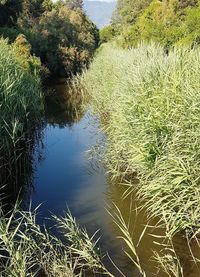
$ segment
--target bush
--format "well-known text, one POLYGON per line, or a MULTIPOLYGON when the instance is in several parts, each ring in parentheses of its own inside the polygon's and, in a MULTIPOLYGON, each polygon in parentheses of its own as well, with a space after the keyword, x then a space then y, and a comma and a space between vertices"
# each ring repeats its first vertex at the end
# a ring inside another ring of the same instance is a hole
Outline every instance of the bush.
POLYGON ((29 42, 27 41, 26 37, 22 34, 19 34, 14 42, 13 47, 15 54, 15 56, 20 65, 22 66, 24 70, 34 74, 34 75, 38 75, 38 74, 41 70, 41 66, 40 59, 31 54, 31 46, 29 42))
POLYGON ((112 25, 108 25, 110 26, 107 26, 100 30, 100 42, 103 43, 107 42, 114 38, 116 34, 114 27, 112 25))
POLYGON ((15 25, 16 22, 19 15, 22 10, 22 1, 20 0, 14 0, 16 1, 10 0, 0 0, 0 26, 11 26, 15 25))
POLYGON ((197 7, 192 9, 187 9, 186 13, 186 17, 184 25, 184 35, 181 40, 177 43, 180 45, 190 45, 192 46, 196 44, 200 44, 200 6, 197 7))
MULTIPOLYGON (((88 18, 81 8, 82 6, 82 1, 78 1, 73 2, 73 9, 69 8, 70 3, 61 0, 55 3, 54 3, 49 0, 38 0, 30 1, 24 0, 20 1, 20 13, 16 11, 15 17, 12 12, 17 9, 14 4, 10 0, 6 0, 5 4, 0 2, 3 8, 0 12, 0 16, 5 11, 7 16, 10 20, 0 23, 0 33, 4 38, 8 38, 10 43, 14 42, 20 34, 24 35, 27 41, 31 46, 30 52, 40 58, 42 62, 44 70, 43 69, 44 74, 51 72, 52 74, 64 76, 71 76, 71 75, 81 71, 86 66, 87 66, 99 42, 99 34, 96 27, 88 18), (13 17, 13 22, 11 25, 10 21, 13 17)), ((31 63, 37 62, 34 56, 31 63)), ((18 0, 15 4, 18 5, 18 0)))
POLYGON ((45 13, 40 17, 39 22, 36 22, 32 29, 31 35, 29 40, 33 48, 33 52, 39 57, 40 57, 42 62, 52 73, 64 76, 73 74, 79 72, 83 67, 87 66, 92 55, 98 43, 98 33, 96 28, 93 23, 89 21, 85 14, 80 10, 71 10, 65 6, 61 6, 61 7, 45 13))

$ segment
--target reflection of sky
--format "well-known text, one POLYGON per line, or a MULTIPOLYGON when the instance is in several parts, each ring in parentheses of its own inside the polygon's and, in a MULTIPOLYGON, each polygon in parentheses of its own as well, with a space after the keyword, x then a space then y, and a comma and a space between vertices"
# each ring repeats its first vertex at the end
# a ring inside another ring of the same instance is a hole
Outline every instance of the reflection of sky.
POLYGON ((88 119, 84 117, 79 124, 74 124, 74 126, 69 128, 68 127, 64 128, 55 127, 48 125, 46 128, 44 137, 45 151, 45 158, 41 163, 37 165, 36 176, 35 193, 33 197, 33 203, 38 204, 45 201, 46 202, 45 207, 53 211, 58 211, 69 203, 75 189, 81 185, 86 179, 85 173, 86 161, 84 153, 95 141, 94 135, 88 130, 84 128, 88 119))
MULTIPOLYGON (((108 252, 114 261, 123 271, 126 277, 138 277, 133 266, 128 260, 123 253, 121 241, 115 237, 121 235, 118 228, 114 224, 110 216, 106 211, 107 203, 112 206, 113 202, 117 204, 121 211, 125 220, 131 225, 130 229, 133 231, 132 238, 136 246, 146 223, 155 227, 157 223, 156 219, 149 222, 146 217, 145 212, 141 212, 136 217, 136 212, 129 212, 136 207, 131 207, 131 203, 130 199, 122 200, 122 196, 124 189, 116 184, 108 184, 105 171, 101 163, 96 160, 95 155, 91 158, 86 152, 99 142, 103 142, 103 135, 99 132, 98 125, 98 120, 86 113, 78 123, 72 118, 72 124, 67 124, 70 117, 64 117, 67 122, 61 127, 58 123, 56 116, 51 119, 56 121, 48 124, 45 129, 43 141, 44 147, 43 160, 36 162, 36 166, 34 187, 35 191, 32 198, 33 207, 43 203, 39 210, 41 215, 38 220, 41 224, 41 218, 50 217, 50 212, 57 215, 63 215, 63 213, 68 207, 81 226, 85 227, 91 236, 99 229, 98 236, 101 237, 99 244, 104 253, 108 252)), ((152 259, 152 251, 160 251, 161 247, 154 243, 154 239, 149 233, 159 236, 164 236, 163 228, 150 228, 143 237, 138 250, 142 264, 149 275, 155 265, 152 259)), ((182 240, 178 237, 175 242, 176 249, 181 253, 185 253, 181 260, 187 261, 188 273, 191 269, 191 265, 188 261, 190 260, 182 240)), ((134 204, 142 205, 134 200, 134 204)), ((106 265, 111 265, 106 259, 106 265)), ((115 277, 120 276, 115 271, 115 277)), ((164 277, 160 273, 158 277, 164 277)), ((52 223, 45 221, 48 225, 52 223)), ((193 275, 186 275, 191 277, 193 275)))
MULTIPOLYGON (((122 200, 123 188, 107 182, 105 171, 100 162, 96 161, 95 156, 91 159, 86 152, 96 145, 98 141, 102 142, 103 136, 99 131, 97 119, 93 118, 87 112, 80 121, 71 125, 64 124, 62 128, 54 121, 53 125, 49 124, 45 127, 43 140, 44 148, 43 159, 35 164, 34 189, 32 200, 34 207, 43 203, 39 210, 40 212, 39 222, 41 223, 41 218, 50 217, 50 212, 57 215, 63 215, 63 213, 68 207, 78 221, 80 225, 85 227, 91 236, 99 229, 98 234, 101 238, 99 243, 104 253, 108 252, 116 264, 120 267, 127 277, 135 277, 139 276, 135 271, 133 264, 130 263, 123 253, 121 241, 115 237, 121 235, 118 228, 114 224, 110 216, 106 211, 107 203, 112 206, 113 202, 117 204, 121 211, 125 220, 130 223, 130 228, 133 232, 133 240, 136 246, 145 225, 148 223, 152 226, 156 226, 157 221, 153 219, 150 223, 146 217, 145 211, 141 211, 138 216, 136 212, 129 212, 136 207, 131 207, 131 203, 130 199, 122 200)), ((138 249, 141 261, 147 272, 150 273, 152 269, 155 265, 152 261, 152 250, 160 251, 160 246, 154 242, 150 233, 159 236, 164 236, 163 228, 150 228, 145 234, 138 249)), ((185 245, 179 236, 175 241, 175 246, 180 253, 186 253, 185 245)), ((186 263, 189 272, 191 270, 190 257, 186 254, 182 258, 186 263)), ((142 205, 134 200, 134 204, 142 205)), ((121 275, 115 273, 116 277, 121 275)), ((51 224, 47 220, 46 224, 51 224)), ((111 264, 106 261, 106 265, 111 264)), ((159 273, 159 277, 164 276, 159 273)))
POLYGON ((87 113, 79 123, 75 123, 72 127, 59 128, 58 126, 47 125, 44 134, 44 138, 43 142, 45 146, 44 151, 44 159, 36 164, 35 183, 35 191, 32 198, 33 206, 43 203, 39 210, 42 217, 49 217, 51 213, 58 215, 63 215, 63 211, 68 207, 72 213, 76 218, 81 226, 85 226, 91 236, 99 229, 100 243, 102 250, 118 256, 118 265, 119 259, 124 260, 123 256, 123 252, 119 251, 120 247, 120 243, 112 232, 113 226, 109 215, 106 210, 106 204, 108 185, 106 181, 106 177, 105 172, 99 162, 95 163, 95 159, 91 160, 85 152, 91 149, 102 136, 98 133, 97 122, 96 120, 91 121, 91 118, 87 113))

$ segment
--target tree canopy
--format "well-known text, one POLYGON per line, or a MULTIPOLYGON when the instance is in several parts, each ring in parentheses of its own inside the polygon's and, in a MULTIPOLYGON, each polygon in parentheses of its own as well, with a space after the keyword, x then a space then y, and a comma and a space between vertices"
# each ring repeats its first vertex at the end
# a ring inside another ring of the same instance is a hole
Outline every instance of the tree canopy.
POLYGON ((167 47, 177 44, 187 44, 194 45, 195 43, 199 43, 200 31, 198 22, 200 22, 200 1, 196 0, 134 0, 136 1, 128 0, 118 0, 117 8, 113 16, 113 20, 112 24, 117 31, 119 31, 121 35, 121 39, 120 41, 122 46, 133 46, 142 41, 147 41, 153 40, 163 44, 167 47))
POLYGON ((0 26, 4 26, 7 25, 11 26, 15 24, 17 19, 19 15, 22 10, 22 0, 14 0, 16 1, 10 0, 0 0, 0 26))
POLYGON ((30 44, 32 53, 41 59, 43 65, 49 72, 60 75, 70 75, 80 71, 83 67, 87 65, 94 51, 98 44, 99 38, 98 31, 96 27, 89 19, 83 11, 83 0, 60 0, 54 3, 50 0, 14 0, 0 0, 0 32, 4 37, 8 37, 11 43, 16 39, 18 35, 23 34, 30 44))

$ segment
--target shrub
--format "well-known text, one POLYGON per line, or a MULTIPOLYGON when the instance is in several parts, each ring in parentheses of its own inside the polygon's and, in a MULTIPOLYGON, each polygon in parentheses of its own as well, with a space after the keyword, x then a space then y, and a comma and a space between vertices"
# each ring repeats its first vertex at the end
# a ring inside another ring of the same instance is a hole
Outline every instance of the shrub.
POLYGON ((104 27, 104 28, 100 30, 100 39, 101 43, 104 43, 109 41, 115 37, 115 30, 113 26, 111 25, 107 26, 104 27))
POLYGON ((13 48, 15 52, 15 56, 20 65, 24 68, 23 69, 27 71, 36 75, 40 72, 41 68, 41 66, 40 59, 31 54, 31 46, 29 42, 28 42, 26 38, 23 34, 19 34, 21 35, 18 35, 15 41, 14 40, 13 48))
POLYGON ((14 0, 16 1, 8 0, 0 0, 0 26, 4 26, 8 25, 10 26, 15 25, 16 22, 19 15, 22 10, 22 1, 20 0, 14 0))
POLYGON ((168 48, 177 44, 182 45, 193 45, 199 43, 199 28, 198 24, 200 15, 199 2, 195 0, 181 1, 173 0, 163 1, 153 0, 143 11, 137 18, 134 24, 125 25, 122 29, 120 42, 123 47, 129 46, 127 47, 135 46, 142 41, 148 42, 153 41, 159 42, 163 45, 168 48))

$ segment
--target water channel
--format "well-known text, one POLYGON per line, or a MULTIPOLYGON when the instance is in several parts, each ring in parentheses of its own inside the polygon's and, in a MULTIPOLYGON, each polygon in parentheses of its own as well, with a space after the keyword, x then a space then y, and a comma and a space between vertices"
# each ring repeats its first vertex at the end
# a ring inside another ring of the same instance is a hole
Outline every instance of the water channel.
MULTIPOLYGON (((68 88, 65 80, 57 80, 52 83, 46 98, 45 118, 41 134, 40 141, 35 147, 32 161, 33 167, 31 175, 31 188, 25 193, 24 202, 28 202, 31 200, 33 208, 41 204, 38 216, 38 222, 41 224, 52 225, 48 219, 52 213, 59 216, 63 214, 68 208, 81 226, 85 227, 91 236, 98 230, 98 234, 101 238, 99 243, 101 248, 104 253, 108 253, 113 261, 127 277, 136 277, 140 276, 138 271, 124 253, 124 245, 121 240, 116 238, 121 234, 107 211, 111 208, 112 212, 113 202, 119 207, 124 218, 128 222, 131 227, 133 238, 136 244, 147 222, 147 217, 144 211, 139 211, 136 207, 138 203, 133 199, 129 198, 122 200, 123 188, 119 185, 110 182, 103 165, 94 154, 89 154, 90 150, 98 146, 104 146, 106 138, 100 130, 99 122, 97 117, 91 115, 89 111, 83 111, 81 104, 81 97, 76 96, 74 99, 68 95, 68 88)), ((164 232, 164 228, 155 228, 157 224, 157 219, 153 219, 149 224, 154 227, 149 227, 142 240, 138 249, 139 256, 148 276, 166 276, 164 273, 156 269, 156 264, 152 258, 153 251, 160 251, 164 248, 157 243, 164 232), (151 236, 153 233, 157 238, 151 236)), ((200 276, 200 272, 197 265, 194 265, 190 260, 190 252, 183 237, 180 234, 174 241, 175 246, 183 264, 186 275, 184 276, 193 277, 200 276)), ((114 267, 108 257, 105 262, 115 276, 122 276, 114 267)), ((192 248, 195 254, 200 257, 199 249, 196 245, 192 248)))

